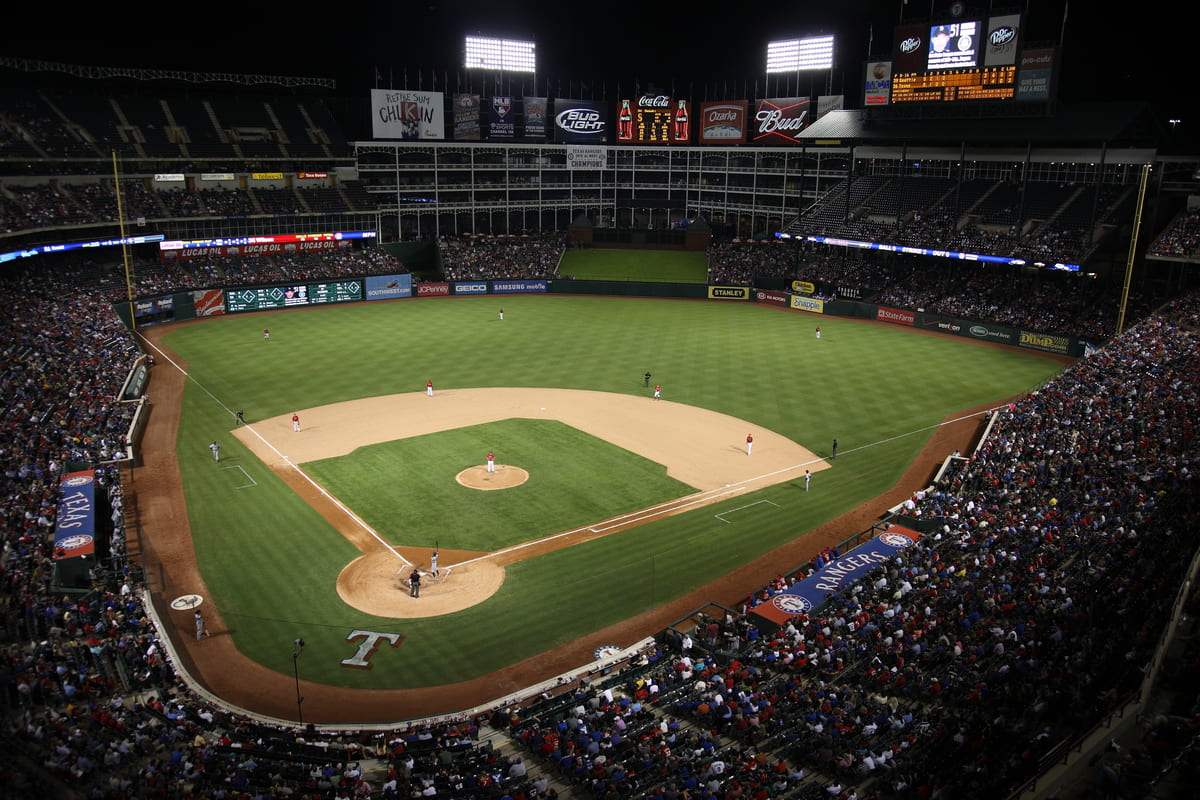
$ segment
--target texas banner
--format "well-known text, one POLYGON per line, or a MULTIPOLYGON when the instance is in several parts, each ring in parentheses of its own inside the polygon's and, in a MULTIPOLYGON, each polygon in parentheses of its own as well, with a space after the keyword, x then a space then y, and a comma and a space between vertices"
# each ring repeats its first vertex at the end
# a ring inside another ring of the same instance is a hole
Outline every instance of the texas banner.
POLYGON ((880 565, 890 560, 914 544, 920 534, 901 527, 894 527, 846 554, 828 563, 809 577, 754 608, 753 613, 780 627, 791 617, 810 612, 824 604, 829 596, 838 592, 880 565))

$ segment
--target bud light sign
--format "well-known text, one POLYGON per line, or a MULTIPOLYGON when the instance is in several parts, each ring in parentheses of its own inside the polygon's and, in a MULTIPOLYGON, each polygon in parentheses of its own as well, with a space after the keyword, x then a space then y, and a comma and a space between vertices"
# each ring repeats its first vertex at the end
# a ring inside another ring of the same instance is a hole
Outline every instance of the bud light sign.
POLYGON ((553 121, 556 141, 572 143, 606 143, 608 126, 605 111, 597 104, 589 101, 567 100, 555 100, 553 121))

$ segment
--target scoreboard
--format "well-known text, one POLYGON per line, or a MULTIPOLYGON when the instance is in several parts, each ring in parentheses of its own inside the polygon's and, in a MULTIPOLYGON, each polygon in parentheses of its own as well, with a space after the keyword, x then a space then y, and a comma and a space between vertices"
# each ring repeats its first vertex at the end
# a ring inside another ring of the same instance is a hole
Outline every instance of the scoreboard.
POLYGON ((285 286, 253 287, 226 290, 226 310, 231 313, 356 301, 363 300, 363 286, 360 280, 285 286))
POLYGON ((1010 66, 961 69, 931 72, 897 73, 892 76, 892 103, 966 100, 1005 100, 1013 98, 1016 92, 1016 66, 1010 66))
POLYGON ((621 100, 617 115, 617 143, 650 143, 661 144, 690 142, 691 134, 690 117, 692 104, 686 100, 676 99, 663 95, 647 95, 640 96, 636 101, 628 99, 621 100))
POLYGON ((1023 20, 1021 13, 969 16, 963 3, 952 3, 950 16, 939 22, 901 24, 895 30, 892 64, 882 62, 868 65, 863 104, 953 103, 959 101, 999 101, 1044 99, 1049 82, 1046 62, 1034 65, 1020 45, 1023 20))

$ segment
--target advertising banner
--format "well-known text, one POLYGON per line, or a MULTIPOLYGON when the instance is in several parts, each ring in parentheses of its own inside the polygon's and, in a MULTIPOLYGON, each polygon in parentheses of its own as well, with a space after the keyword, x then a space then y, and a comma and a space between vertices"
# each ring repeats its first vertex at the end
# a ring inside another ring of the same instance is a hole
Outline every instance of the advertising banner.
POLYGON ((790 307, 793 309, 802 310, 815 313, 824 313, 824 301, 820 299, 805 296, 793 295, 791 299, 790 307))
POLYGON ((366 291, 365 299, 370 300, 402 298, 412 297, 412 274, 397 274, 399 275, 367 276, 365 280, 366 291))
POLYGON ((165 311, 171 311, 173 308, 173 295, 168 295, 163 297, 134 301, 134 316, 138 318, 157 315, 165 311))
POLYGON ((1021 347, 1060 354, 1068 354, 1074 340, 1066 337, 1038 333, 1030 331, 1020 330, 1018 343, 1021 347))
POLYGON ((453 292, 456 295, 483 294, 488 294, 488 286, 486 282, 460 282, 453 284, 453 292))
POLYGON ((438 296, 444 296, 449 295, 449 283, 419 283, 416 288, 417 297, 438 296))
POLYGON ((399 90, 386 90, 372 89, 371 94, 372 122, 373 138, 380 139, 422 140, 440 140, 445 138, 443 97, 442 93, 399 90))
POLYGON ((547 138, 548 101, 546 97, 540 97, 524 96, 522 104, 524 127, 524 138, 529 139, 543 140, 547 138))
POLYGON ((745 300, 750 298, 750 291, 749 287, 708 286, 708 299, 738 300, 745 300))
POLYGON ((491 96, 488 108, 488 139, 493 140, 510 140, 515 138, 515 121, 516 113, 513 96, 491 96))
POLYGON ((913 545, 919 533, 898 527, 894 527, 845 555, 830 562, 807 578, 795 584, 786 591, 755 607, 753 613, 780 626, 793 616, 808 613, 824 604, 828 598, 913 545))
POLYGON ((455 141, 479 141, 481 137, 480 120, 480 95, 461 93, 455 95, 453 106, 454 128, 453 137, 455 141))
POLYGON ((544 280, 510 280, 506 281, 492 281, 492 292, 497 294, 504 293, 543 293, 548 291, 548 283, 544 280))
POLYGON ((884 307, 878 307, 876 311, 876 319, 880 321, 909 326, 913 326, 915 321, 915 312, 884 307))
POLYGON ((816 288, 813 283, 806 281, 794 280, 791 285, 792 291, 804 294, 811 294, 815 293, 816 288))
POLYGON ((967 334, 974 338, 996 341, 1007 344, 1016 344, 1017 335, 1014 330, 990 324, 980 323, 972 323, 966 330, 967 334))
POLYGON ((298 252, 308 253, 343 249, 351 246, 350 242, 334 240, 323 240, 281 243, 277 242, 230 245, 209 245, 197 247, 184 247, 169 250, 160 249, 159 260, 174 259, 209 258, 216 256, 267 256, 298 252))
POLYGON ((193 304, 193 310, 195 317, 202 317, 220 315, 226 312, 224 291, 219 289, 211 289, 192 292, 193 304))
POLYGON ((705 102, 700 104, 699 125, 699 144, 704 145, 732 145, 745 144, 748 112, 748 102, 743 100, 726 102, 705 102))
POLYGON ((605 144, 608 138, 608 125, 606 112, 601 103, 581 100, 555 99, 553 123, 555 141, 567 143, 605 144))
POLYGON ((277 286, 235 288, 226 290, 225 302, 228 313, 297 307, 363 300, 363 285, 360 279, 334 282, 277 286))
POLYGON ((62 496, 58 503, 54 537, 54 560, 89 555, 95 553, 95 477, 92 469, 66 474, 60 484, 62 496))
POLYGON ((867 62, 864 75, 863 100, 864 106, 881 105, 887 105, 890 101, 890 95, 892 80, 891 75, 892 67, 891 62, 885 61, 867 62))
POLYGON ((832 111, 844 109, 844 95, 823 95, 818 97, 816 119, 820 119, 832 111))
POLYGON ((766 145, 795 144, 800 134, 808 126, 809 98, 769 98, 760 100, 752 128, 752 143, 766 145))
POLYGON ((1055 57, 1054 48, 1022 51, 1020 58, 1015 96, 1019 100, 1049 100, 1051 95, 1052 73, 1055 57))
POLYGON ((984 66, 1009 66, 1016 63, 1020 33, 1021 14, 992 16, 987 22, 986 34, 984 44, 984 66))
POLYGON ((760 290, 755 290, 754 298, 756 302, 764 303, 782 306, 788 306, 788 297, 786 293, 782 292, 758 289, 760 290))
POLYGON ((607 168, 607 147, 596 145, 568 145, 566 149, 566 160, 568 170, 603 170, 607 168))
POLYGON ((893 66, 895 72, 909 73, 923 71, 926 65, 926 58, 929 47, 927 39, 930 29, 924 25, 905 25, 896 28, 896 43, 893 66))

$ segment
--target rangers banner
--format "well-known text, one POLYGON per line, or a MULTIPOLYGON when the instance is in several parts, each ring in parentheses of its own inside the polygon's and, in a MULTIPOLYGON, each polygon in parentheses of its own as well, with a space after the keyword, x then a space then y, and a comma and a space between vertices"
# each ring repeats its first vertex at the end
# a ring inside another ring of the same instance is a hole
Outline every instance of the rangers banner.
POLYGON ((755 115, 753 134, 753 143, 766 145, 787 144, 795 144, 808 123, 809 98, 770 98, 761 100, 755 115))
POLYGON ((454 100, 453 108, 454 120, 454 141, 479 141, 481 136, 480 125, 480 96, 476 94, 456 94, 454 100))
POLYGON ((488 139, 493 140, 510 140, 515 138, 515 109, 512 96, 491 96, 488 111, 488 139))
POLYGON ((94 554, 95 550, 96 521, 95 512, 95 477, 92 469, 64 475, 60 485, 62 496, 58 504, 54 537, 54 560, 94 554))
POLYGON ((748 113, 748 102, 743 100, 726 102, 704 102, 700 104, 699 127, 699 143, 703 145, 727 145, 744 144, 746 140, 746 124, 748 113))
POLYGON ((577 145, 567 145, 566 150, 567 170, 585 169, 590 170, 603 170, 607 168, 607 147, 603 146, 577 145))
POLYGON ((753 609, 753 613, 781 627, 791 617, 810 612, 822 606, 829 598, 880 565, 886 563, 914 543, 919 534, 900 527, 894 527, 845 555, 830 562, 807 578, 753 609))
POLYGON ((445 138, 443 97, 442 93, 398 90, 386 90, 372 89, 371 100, 373 127, 373 137, 379 139, 421 140, 440 140, 445 138))
POLYGON ((547 136, 547 119, 548 101, 546 97, 540 97, 524 96, 522 104, 522 108, 524 124, 524 138, 529 139, 535 139, 544 140, 547 136))

